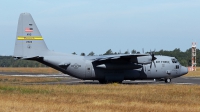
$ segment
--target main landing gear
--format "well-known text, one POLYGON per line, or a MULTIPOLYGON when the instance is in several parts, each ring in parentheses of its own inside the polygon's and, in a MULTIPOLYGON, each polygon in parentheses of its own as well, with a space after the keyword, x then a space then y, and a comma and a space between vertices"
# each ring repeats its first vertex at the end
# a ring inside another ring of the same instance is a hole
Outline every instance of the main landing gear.
POLYGON ((113 81, 101 80, 99 80, 100 85, 101 84, 114 83, 122 83, 123 80, 113 81))
POLYGON ((171 81, 170 77, 169 79, 168 77, 166 80, 165 78, 165 83, 170 83, 171 81))
POLYGON ((163 79, 165 78, 161 79, 154 79, 154 82, 159 81, 165 81, 165 83, 171 83, 171 79, 169 78, 163 79))

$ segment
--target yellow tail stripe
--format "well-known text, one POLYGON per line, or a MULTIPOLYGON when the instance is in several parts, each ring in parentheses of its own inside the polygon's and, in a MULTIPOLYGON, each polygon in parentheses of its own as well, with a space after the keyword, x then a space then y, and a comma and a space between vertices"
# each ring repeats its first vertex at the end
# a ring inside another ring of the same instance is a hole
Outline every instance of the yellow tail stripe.
POLYGON ((42 36, 19 36, 18 35, 17 40, 43 40, 42 36))

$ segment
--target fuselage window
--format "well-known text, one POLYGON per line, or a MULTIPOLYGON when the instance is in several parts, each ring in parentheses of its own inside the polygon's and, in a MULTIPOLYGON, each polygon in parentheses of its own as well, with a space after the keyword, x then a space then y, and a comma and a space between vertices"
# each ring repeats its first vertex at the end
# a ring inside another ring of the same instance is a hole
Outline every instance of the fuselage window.
POLYGON ((179 69, 179 65, 176 65, 176 69, 179 69))

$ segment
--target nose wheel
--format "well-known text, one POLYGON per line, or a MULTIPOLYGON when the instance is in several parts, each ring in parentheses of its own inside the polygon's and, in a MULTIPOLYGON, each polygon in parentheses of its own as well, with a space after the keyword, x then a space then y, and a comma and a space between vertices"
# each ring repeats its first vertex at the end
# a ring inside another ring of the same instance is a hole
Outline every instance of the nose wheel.
POLYGON ((170 83, 171 81, 170 77, 169 79, 168 77, 166 80, 165 78, 165 83, 170 83))

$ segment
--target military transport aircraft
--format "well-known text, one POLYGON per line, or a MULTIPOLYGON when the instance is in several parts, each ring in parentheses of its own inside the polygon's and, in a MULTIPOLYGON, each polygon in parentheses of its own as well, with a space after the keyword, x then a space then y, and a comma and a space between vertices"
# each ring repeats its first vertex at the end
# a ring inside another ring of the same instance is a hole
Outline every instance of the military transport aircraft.
POLYGON ((163 56, 158 56, 153 53, 149 54, 124 54, 114 55, 92 56, 80 56, 69 54, 55 52, 48 49, 30 13, 22 13, 19 18, 18 25, 16 40, 14 52, 14 58, 17 59, 31 60, 35 60, 46 65, 51 67, 64 73, 77 78, 85 80, 98 80, 100 83, 117 82, 121 83, 124 80, 134 80, 151 79, 162 80, 167 83, 171 82, 171 79, 181 76, 188 73, 188 69, 180 64, 175 57, 163 56))

